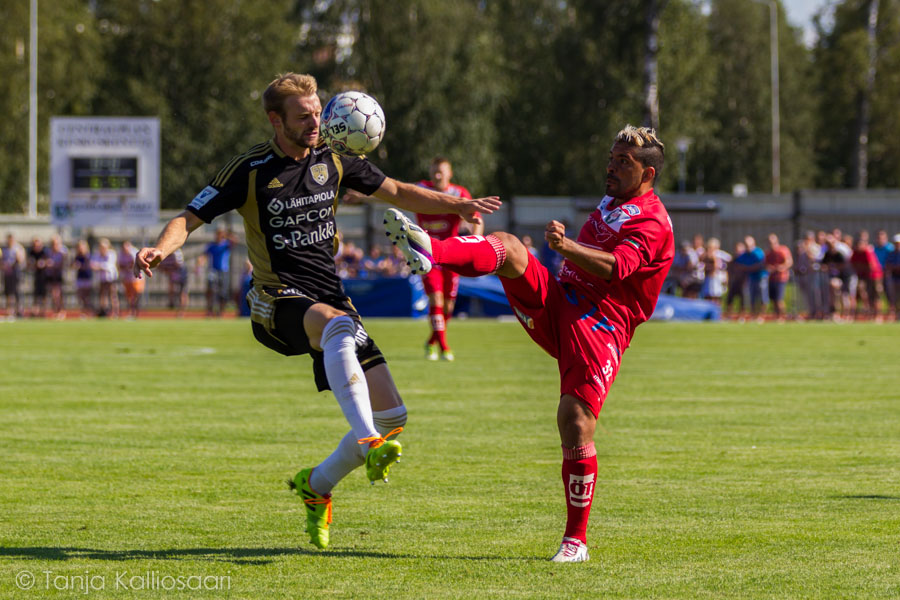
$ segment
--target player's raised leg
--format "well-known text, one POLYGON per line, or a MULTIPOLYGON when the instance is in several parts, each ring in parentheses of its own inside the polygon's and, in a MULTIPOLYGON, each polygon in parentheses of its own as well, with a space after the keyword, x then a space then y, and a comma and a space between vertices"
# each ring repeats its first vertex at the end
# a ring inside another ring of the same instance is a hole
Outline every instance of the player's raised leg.
POLYGON ((392 208, 386 211, 384 221, 388 238, 401 249, 414 273, 423 274, 428 272, 435 263, 464 276, 475 277, 495 273, 501 277, 516 278, 524 273, 528 263, 528 251, 517 237, 509 233, 499 232, 484 236, 461 236, 440 240, 429 237, 427 233, 406 217, 401 211, 392 208))
MULTIPOLYGON (((313 544, 324 549, 329 545, 329 525, 332 519, 331 491, 337 483, 353 470, 366 463, 369 480, 385 479, 388 467, 399 459, 400 444, 393 440, 387 441, 377 426, 369 391, 369 385, 356 353, 357 330, 355 322, 344 312, 324 304, 314 304, 303 314, 303 327, 311 347, 322 352, 327 381, 352 429, 342 439, 333 453, 315 468, 301 470, 289 484, 302 498, 306 506, 307 531, 313 544)), ((398 404, 405 419, 405 410, 394 387, 394 393, 385 401, 383 393, 376 396, 376 411, 382 412, 386 403, 396 413, 398 404)), ((401 426, 387 435, 399 433, 401 426)))
MULTIPOLYGON (((371 469, 367 464, 367 475, 370 480, 385 479, 393 462, 398 462, 402 449, 397 439, 386 440, 381 447, 362 456, 357 438, 352 430, 345 435, 334 452, 312 471, 309 480, 311 488, 321 495, 328 495, 337 484, 352 471, 366 463, 366 457, 371 454, 371 469), (396 461, 381 463, 386 454, 388 458, 396 456, 396 461)), ((407 421, 407 410, 402 401, 386 364, 381 364, 370 369, 366 374, 374 425, 379 434, 385 438, 391 437, 400 433, 407 421)))
POLYGON ((597 474, 597 461, 593 438, 596 425, 596 418, 587 405, 577 398, 569 394, 564 394, 560 400, 557 417, 563 453, 562 473, 567 505, 566 529, 558 552, 550 559, 555 562, 582 562, 589 559, 586 541, 586 530, 594 493, 597 474))
POLYGON ((380 479, 387 482, 389 469, 394 463, 399 462, 402 454, 402 445, 395 439, 390 439, 402 432, 407 420, 407 412, 387 365, 382 363, 366 371, 373 414, 373 420, 377 430, 382 437, 382 443, 370 450, 366 458, 366 475, 372 483, 380 479))

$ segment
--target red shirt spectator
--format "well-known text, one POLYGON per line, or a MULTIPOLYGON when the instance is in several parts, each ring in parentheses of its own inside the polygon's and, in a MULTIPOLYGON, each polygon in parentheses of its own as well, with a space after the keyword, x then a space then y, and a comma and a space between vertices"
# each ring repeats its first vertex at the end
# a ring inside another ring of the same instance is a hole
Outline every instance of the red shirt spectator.
POLYGON ((765 257, 765 264, 767 269, 770 273, 770 282, 776 282, 783 283, 788 281, 793 262, 792 255, 788 247, 779 243, 777 238, 774 234, 770 234, 769 238, 770 248, 765 257))
POLYGON ((871 244, 860 240, 856 245, 850 260, 851 264, 859 279, 876 281, 882 279, 883 271, 880 263, 871 244))

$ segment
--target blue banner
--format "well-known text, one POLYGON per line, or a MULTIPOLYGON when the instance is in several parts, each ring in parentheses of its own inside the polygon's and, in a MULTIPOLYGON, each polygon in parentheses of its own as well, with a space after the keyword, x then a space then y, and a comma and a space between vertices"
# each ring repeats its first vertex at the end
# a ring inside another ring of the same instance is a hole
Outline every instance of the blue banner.
POLYGON ((428 314, 428 301, 420 277, 414 275, 407 278, 347 279, 343 281, 346 292, 362 317, 420 317, 428 314))

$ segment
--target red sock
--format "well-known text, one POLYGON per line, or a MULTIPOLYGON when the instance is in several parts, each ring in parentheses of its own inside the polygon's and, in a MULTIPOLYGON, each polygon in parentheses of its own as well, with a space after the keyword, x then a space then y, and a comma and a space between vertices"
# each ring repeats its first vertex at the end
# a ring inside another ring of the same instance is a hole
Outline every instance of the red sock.
POLYGON ((506 250, 501 241, 495 236, 489 235, 485 237, 479 236, 470 236, 454 237, 443 240, 432 239, 432 254, 434 262, 464 276, 476 277, 492 273, 502 266, 506 258, 506 250))
POLYGON ((429 343, 437 342, 443 352, 449 349, 446 341, 445 320, 443 313, 443 308, 440 306, 434 306, 429 309, 431 325, 433 332, 429 343))
POLYGON ((586 543, 586 530, 595 488, 597 469, 597 461, 594 443, 589 444, 581 447, 570 449, 563 446, 562 476, 566 491, 567 511, 567 522, 564 536, 576 538, 586 543))

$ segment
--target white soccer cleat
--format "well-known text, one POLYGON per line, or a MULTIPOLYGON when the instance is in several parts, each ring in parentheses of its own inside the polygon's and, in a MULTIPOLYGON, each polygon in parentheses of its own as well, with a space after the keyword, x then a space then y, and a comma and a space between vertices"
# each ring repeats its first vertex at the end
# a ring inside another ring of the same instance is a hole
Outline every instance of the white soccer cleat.
POLYGON ((426 232, 410 220, 399 210, 392 208, 385 210, 384 221, 387 236, 391 239, 392 243, 398 246, 406 259, 412 274, 424 275, 430 271, 433 265, 433 259, 431 253, 431 239, 426 232))
POLYGON ((550 560, 553 562, 567 563, 565 562, 584 562, 589 560, 588 550, 586 544, 575 538, 568 537, 564 537, 558 551, 550 560))

